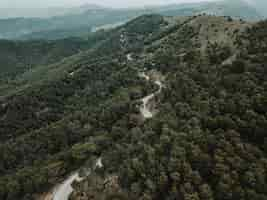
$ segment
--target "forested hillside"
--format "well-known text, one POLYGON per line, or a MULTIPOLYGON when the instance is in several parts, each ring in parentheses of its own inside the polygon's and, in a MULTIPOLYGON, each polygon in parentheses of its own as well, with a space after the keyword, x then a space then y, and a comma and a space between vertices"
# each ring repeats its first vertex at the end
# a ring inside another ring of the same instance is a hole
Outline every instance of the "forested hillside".
POLYGON ((33 69, 39 65, 45 65, 54 63, 59 61, 64 58, 78 53, 89 49, 99 42, 106 39, 107 35, 103 31, 96 34, 91 34, 83 38, 70 38, 52 41, 38 40, 24 42, 22 41, 16 41, 0 40, 0 83, 9 81, 13 79, 18 75, 33 69))
POLYGON ((73 185, 75 190, 70 197, 71 200, 86 199, 127 199, 158 200, 162 199, 207 200, 223 200, 250 199, 263 200, 267 199, 267 81, 266 72, 267 54, 267 22, 249 23, 242 20, 235 20, 230 17, 218 17, 203 15, 184 17, 163 17, 159 15, 146 15, 137 18, 118 28, 105 32, 105 38, 98 41, 82 52, 49 65, 37 66, 32 70, 18 76, 3 89, 0 99, 0 200, 23 200, 40 199, 56 185, 74 171, 81 169, 87 171, 100 156, 104 167, 89 174, 80 182, 73 185), (153 115, 147 119, 140 112, 140 100, 151 93, 155 94, 149 107, 153 110, 153 115), (163 86, 159 91, 156 83, 159 78, 163 86))

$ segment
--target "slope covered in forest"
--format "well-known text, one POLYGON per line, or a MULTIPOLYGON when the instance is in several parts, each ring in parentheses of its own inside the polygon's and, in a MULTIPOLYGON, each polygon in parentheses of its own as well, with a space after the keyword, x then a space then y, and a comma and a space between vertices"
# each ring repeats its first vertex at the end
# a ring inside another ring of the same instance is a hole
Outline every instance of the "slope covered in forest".
POLYGON ((64 58, 92 48, 95 44, 107 38, 107 34, 103 31, 96 34, 93 33, 83 38, 70 38, 51 41, 40 40, 26 41, 22 41, 0 40, 0 83, 9 82, 15 78, 15 77, 35 68, 36 66, 52 64, 53 63, 58 62, 64 58))
POLYGON ((74 184, 74 191, 70 198, 74 200, 83 198, 100 199, 193 199, 214 200, 258 199, 263 200, 267 198, 267 118, 267 83, 266 70, 267 22, 250 23, 226 17, 217 17, 204 15, 184 17, 163 17, 159 15, 145 15, 107 32, 108 37, 98 42, 91 48, 70 57, 65 58, 60 62, 45 66, 38 66, 33 70, 20 75, 8 85, 9 89, 2 92, 0 101, 0 200, 42 199, 41 193, 46 193, 67 176, 78 169, 88 170, 98 158, 102 157, 103 167, 84 177, 82 182, 74 184), (153 115, 145 119, 140 112, 141 99, 153 93, 149 108, 153 110, 153 115), (160 92, 155 80, 161 77, 162 87, 160 92), (139 76, 143 72, 151 78, 139 76))

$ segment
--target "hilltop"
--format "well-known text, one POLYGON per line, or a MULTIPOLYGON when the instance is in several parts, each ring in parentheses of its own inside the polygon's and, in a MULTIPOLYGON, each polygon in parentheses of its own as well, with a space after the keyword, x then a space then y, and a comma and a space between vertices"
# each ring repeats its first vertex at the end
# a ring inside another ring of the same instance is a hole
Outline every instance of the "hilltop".
POLYGON ((203 15, 177 17, 167 17, 159 15, 143 15, 123 25, 105 32, 105 37, 69 57, 59 58, 60 62, 36 64, 33 70, 27 70, 18 74, 12 81, 0 85, 0 199, 38 199, 41 193, 46 193, 70 174, 80 169, 86 172, 101 157, 101 168, 84 177, 82 181, 73 185, 74 191, 70 198, 74 200, 83 198, 100 199, 196 199, 210 200, 267 199, 267 150, 266 146, 267 108, 266 93, 267 79, 266 74, 267 22, 249 22, 229 17, 203 15), (141 99, 151 94, 155 94, 148 107, 153 110, 152 117, 146 118, 140 112, 141 99), (162 89, 157 87, 162 84, 162 89))

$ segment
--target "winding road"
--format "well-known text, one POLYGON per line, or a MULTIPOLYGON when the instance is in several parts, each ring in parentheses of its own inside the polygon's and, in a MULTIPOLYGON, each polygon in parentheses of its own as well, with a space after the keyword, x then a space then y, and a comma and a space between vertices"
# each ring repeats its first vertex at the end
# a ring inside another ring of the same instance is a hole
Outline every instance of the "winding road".
MULTIPOLYGON (((142 104, 140 108, 140 112, 145 119, 148 119, 153 117, 154 116, 153 111, 149 109, 149 105, 151 100, 155 97, 155 95, 160 93, 162 89, 163 85, 161 81, 159 79, 154 82, 159 88, 156 92, 149 95, 141 99, 142 103, 142 104)), ((147 81, 151 80, 149 76, 144 73, 146 72, 141 72, 140 74, 139 72, 139 77, 143 78, 147 81)))
MULTIPOLYGON (((52 192, 47 195, 43 200, 68 200, 69 197, 73 191, 72 183, 75 181, 79 182, 83 181, 86 177, 80 177, 79 173, 77 172, 76 172, 70 176, 63 182, 55 187, 52 191, 52 192)), ((148 95, 141 99, 142 103, 140 107, 140 112, 145 119, 153 118, 154 114, 150 107, 151 100, 156 97, 155 96, 161 92, 163 85, 159 78, 155 78, 157 79, 153 82, 158 86, 159 89, 155 92, 149 95, 148 95)), ((97 168, 101 168, 103 167, 102 158, 98 158, 93 168, 94 171, 97 168)), ((144 72, 142 72, 138 73, 139 77, 143 78, 147 81, 151 81, 151 77, 144 72)), ((132 55, 131 54, 127 54, 126 56, 128 61, 133 61, 132 55)), ((90 173, 86 174, 89 175, 90 173)))
MULTIPOLYGON (((153 111, 149 108, 150 106, 151 101, 155 96, 155 95, 160 93, 162 90, 163 86, 162 82, 161 82, 159 77, 156 77, 156 80, 153 82, 160 88, 156 92, 144 97, 144 98, 141 99, 142 103, 142 105, 140 107, 140 112, 145 119, 148 119, 153 117, 154 116, 153 111)), ((145 79, 146 81, 150 81, 151 77, 144 72, 139 72, 138 76, 145 79)), ((134 60, 131 53, 128 53, 126 56, 126 58, 128 62, 132 62, 134 60)))

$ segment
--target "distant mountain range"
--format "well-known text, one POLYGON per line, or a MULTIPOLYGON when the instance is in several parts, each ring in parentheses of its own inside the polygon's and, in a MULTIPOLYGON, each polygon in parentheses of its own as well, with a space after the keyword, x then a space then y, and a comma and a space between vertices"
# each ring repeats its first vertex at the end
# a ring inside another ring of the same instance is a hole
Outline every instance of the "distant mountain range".
POLYGON ((58 7, 38 8, 0 8, 0 18, 4 19, 9 18, 18 18, 22 17, 27 18, 47 18, 51 17, 58 16, 73 14, 79 14, 84 12, 88 10, 97 9, 104 9, 102 8, 104 7, 93 4, 85 4, 80 6, 74 7, 58 7))
MULTIPOLYGON (((94 5, 86 5, 74 8, 54 8, 49 10, 49 12, 44 10, 40 11, 38 9, 33 12, 39 12, 39 15, 29 11, 29 14, 23 16, 38 16, 38 18, 26 18, 24 17, 4 19, 0 20, 0 38, 5 39, 53 39, 51 40, 63 38, 82 36, 88 34, 91 30, 95 30, 99 27, 113 27, 112 24, 120 24, 141 15, 155 13, 167 16, 183 16, 196 15, 204 13, 211 14, 209 15, 230 16, 249 20, 256 21, 264 17, 262 10, 264 10, 260 5, 266 3, 262 1, 258 3, 247 2, 247 0, 223 0, 221 1, 196 3, 171 5, 154 7, 127 9, 116 9, 106 8, 94 5)), ((12 15, 0 12, 2 17, 5 16, 11 17, 12 15)), ((15 11, 10 13, 20 13, 15 11)))

